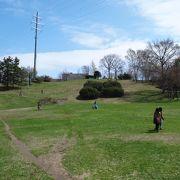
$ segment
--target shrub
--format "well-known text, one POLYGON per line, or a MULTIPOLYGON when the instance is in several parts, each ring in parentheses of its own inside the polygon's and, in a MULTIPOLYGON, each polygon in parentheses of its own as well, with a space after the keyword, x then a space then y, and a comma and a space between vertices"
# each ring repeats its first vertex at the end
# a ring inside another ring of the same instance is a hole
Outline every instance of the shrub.
POLYGON ((51 82, 52 80, 53 79, 49 76, 45 75, 46 76, 42 76, 44 82, 51 82))
POLYGON ((42 83, 43 82, 43 78, 41 77, 37 77, 31 81, 34 83, 42 83))
POLYGON ((56 104, 57 103, 57 99, 56 99, 49 97, 45 97, 39 100, 40 104, 46 105, 47 104, 56 104))
POLYGON ((84 85, 84 87, 90 87, 94 88, 100 92, 101 90, 102 92, 103 87, 103 83, 99 81, 94 81, 96 80, 92 81, 94 80, 89 81, 91 80, 87 81, 84 85))
POLYGON ((107 80, 109 81, 104 82, 103 85, 104 88, 115 87, 122 88, 120 83, 117 81, 107 80))
POLYGON ((94 79, 94 75, 86 75, 85 78, 88 79, 94 79))
POLYGON ((38 101, 41 105, 54 104, 61 104, 67 100, 67 98, 60 98, 62 99, 49 97, 45 97, 38 100, 40 101, 38 101))
POLYGON ((121 85, 118 81, 114 81, 110 80, 103 83, 104 82, 97 81, 93 80, 95 81, 87 81, 84 85, 84 87, 80 90, 79 94, 80 94, 78 98, 81 99, 87 99, 85 100, 91 99, 95 99, 101 96, 102 97, 120 97, 124 95, 124 91, 121 85))
POLYGON ((97 79, 101 77, 101 75, 100 71, 95 71, 94 74, 94 78, 97 79))
POLYGON ((80 98, 85 100, 96 99, 100 96, 100 92, 96 89, 91 87, 84 87, 80 90, 79 94, 81 94, 79 96, 80 98))
POLYGON ((120 74, 118 75, 118 79, 123 80, 131 80, 132 78, 131 74, 125 73, 124 74, 120 74))
POLYGON ((103 97, 122 97, 124 94, 124 90, 122 88, 118 87, 107 87, 103 89, 101 95, 103 97))

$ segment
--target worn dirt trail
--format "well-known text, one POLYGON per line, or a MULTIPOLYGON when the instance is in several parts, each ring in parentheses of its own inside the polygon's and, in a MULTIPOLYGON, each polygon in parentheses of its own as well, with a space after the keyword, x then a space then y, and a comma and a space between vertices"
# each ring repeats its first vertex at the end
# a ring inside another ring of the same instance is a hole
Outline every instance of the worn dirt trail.
MULTIPOLYGON (((11 139, 13 143, 26 160, 29 161, 33 163, 37 166, 44 170, 44 171, 48 173, 48 175, 52 177, 56 180, 68 180, 73 179, 66 173, 62 172, 60 168, 58 168, 58 166, 60 163, 58 165, 57 161, 53 161, 49 162, 48 160, 48 163, 41 158, 38 158, 33 155, 25 144, 16 138, 12 133, 10 129, 10 128, 6 122, 2 120, 3 123, 5 127, 6 132, 9 136, 11 139)), ((62 157, 58 158, 58 156, 57 156, 53 158, 56 159, 62 159, 60 158, 62 157)))

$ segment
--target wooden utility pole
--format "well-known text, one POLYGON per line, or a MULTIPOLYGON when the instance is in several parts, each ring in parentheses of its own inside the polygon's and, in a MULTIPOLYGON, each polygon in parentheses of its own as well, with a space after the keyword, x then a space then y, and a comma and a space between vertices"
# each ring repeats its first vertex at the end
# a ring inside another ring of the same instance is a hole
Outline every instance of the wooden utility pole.
POLYGON ((40 19, 38 15, 38 11, 36 14, 36 16, 33 16, 34 22, 33 20, 33 24, 36 25, 32 28, 35 29, 35 40, 34 55, 34 64, 33 75, 33 79, 37 78, 36 77, 36 69, 37 71, 36 67, 37 53, 37 43, 38 35, 38 31, 40 31, 40 24, 39 23, 40 19))

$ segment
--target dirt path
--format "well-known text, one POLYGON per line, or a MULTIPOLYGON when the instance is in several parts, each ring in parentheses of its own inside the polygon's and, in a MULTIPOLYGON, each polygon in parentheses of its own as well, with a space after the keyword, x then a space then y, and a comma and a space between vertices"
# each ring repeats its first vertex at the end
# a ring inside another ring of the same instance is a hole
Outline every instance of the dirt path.
MULTIPOLYGON (((46 172, 52 177, 56 180, 68 180, 72 179, 72 178, 63 172, 61 170, 59 166, 59 169, 57 168, 60 163, 58 164, 57 165, 57 161, 53 161, 49 162, 48 160, 48 163, 41 158, 38 158, 33 155, 25 144, 16 138, 12 133, 10 129, 10 128, 7 123, 2 120, 3 123, 5 127, 5 129, 7 133, 11 139, 13 143, 26 160, 31 162, 42 169, 46 172)), ((61 157, 55 156, 54 159, 61 159, 61 157)), ((61 156, 60 153, 59 156, 61 156)))
POLYGON ((13 112, 19 110, 21 111, 35 109, 35 108, 38 109, 34 106, 32 107, 19 108, 5 109, 1 109, 0 112, 13 112))

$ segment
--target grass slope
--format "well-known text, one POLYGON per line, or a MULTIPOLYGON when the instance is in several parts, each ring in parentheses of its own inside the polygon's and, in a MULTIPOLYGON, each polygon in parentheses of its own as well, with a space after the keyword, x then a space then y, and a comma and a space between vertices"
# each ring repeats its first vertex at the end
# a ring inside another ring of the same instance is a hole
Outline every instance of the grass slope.
MULTIPOLYGON (((27 107, 33 105, 32 100, 36 101, 39 96, 47 96, 65 98, 69 98, 64 104, 44 106, 41 111, 37 111, 36 108, 30 108, 11 110, 0 110, 1 114, 0 117, 7 122, 16 136, 28 145, 34 155, 38 156, 45 156, 50 154, 56 149, 63 153, 63 164, 66 170, 73 176, 85 179, 180 179, 180 123, 179 119, 180 109, 180 105, 179 101, 169 102, 160 94, 159 90, 150 85, 135 83, 128 81, 121 81, 126 93, 124 98, 102 99, 98 99, 99 109, 93 111, 91 107, 92 101, 79 101, 75 100, 79 90, 82 87, 83 81, 71 81, 73 82, 52 83, 32 86, 27 91, 29 101, 25 102, 28 106, 22 103, 17 107, 27 107), (165 116, 164 129, 159 133, 153 133, 152 116, 155 106, 162 106, 164 110, 164 118, 165 116), (45 94, 37 96, 43 86, 45 94)), ((14 104, 9 106, 7 102, 0 107, 3 109, 12 107, 15 108, 14 104)), ((7 166, 11 168, 10 160, 12 156, 7 159, 7 166)), ((19 174, 22 170, 16 169, 19 179, 22 179, 19 174)), ((5 151, 12 150, 11 147, 4 146, 5 151)), ((2 172, 7 178, 5 169, 2 172)), ((3 126, 0 135, 3 136, 3 126)), ((15 93, 11 91, 8 94, 15 93)), ((2 144, 5 145, 5 140, 2 144)))
POLYGON ((36 106, 38 100, 45 97, 60 98, 66 99, 69 101, 75 101, 80 89, 85 81, 83 80, 78 80, 74 81, 54 82, 38 84, 33 84, 32 86, 28 87, 23 87, 22 90, 22 96, 19 96, 20 90, 4 91, 0 91, 0 109, 7 109, 18 108, 31 107, 36 106), (45 93, 41 94, 41 90, 45 91, 43 92, 45 93))
POLYGON ((16 180, 23 179, 47 179, 47 180, 52 178, 47 176, 45 172, 36 167, 32 164, 28 162, 25 162, 22 157, 13 147, 10 140, 4 131, 4 126, 0 120, 0 122, 0 166, 0 179, 3 180, 12 179, 16 180))

